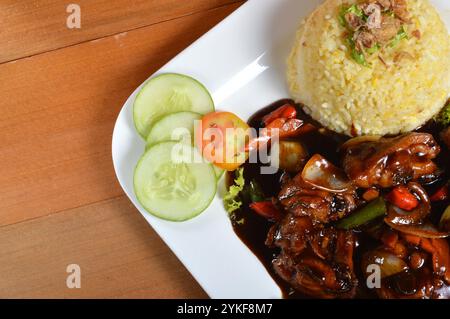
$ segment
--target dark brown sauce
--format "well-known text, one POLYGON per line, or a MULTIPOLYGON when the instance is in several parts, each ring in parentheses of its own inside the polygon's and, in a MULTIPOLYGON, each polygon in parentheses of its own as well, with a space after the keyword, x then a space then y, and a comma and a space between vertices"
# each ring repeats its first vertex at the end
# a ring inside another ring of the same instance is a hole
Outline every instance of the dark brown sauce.
MULTIPOLYGON (((245 219, 243 224, 233 222, 233 227, 236 234, 260 260, 282 291, 285 298, 294 299, 309 299, 309 297, 302 294, 295 290, 272 270, 272 261, 279 251, 266 246, 265 241, 269 230, 273 223, 254 213, 245 203, 242 208, 236 212, 236 220, 245 219)), ((318 153, 336 165, 340 166, 339 147, 350 137, 327 130, 303 112, 300 105, 297 104, 298 118, 315 125, 319 130, 309 132, 301 136, 301 141, 306 147, 311 155, 318 153)), ((377 298, 376 293, 366 287, 364 278, 359 264, 363 253, 380 245, 380 243, 362 232, 358 232, 358 247, 355 251, 354 256, 355 265, 354 269, 359 281, 356 298, 377 298)), ((270 175, 260 175, 260 168, 262 164, 245 163, 244 168, 244 176, 246 181, 255 180, 262 188, 266 197, 276 197, 280 191, 280 179, 282 172, 270 175)), ((254 128, 262 128, 261 118, 267 114, 288 102, 293 104, 292 100, 285 99, 276 102, 260 110, 249 119, 248 124, 254 128)), ((432 204, 432 221, 437 222, 445 209, 450 204, 449 200, 432 204)), ((432 121, 417 131, 431 133, 439 142, 439 133, 441 128, 432 121)), ((442 147, 442 151, 436 161, 441 167, 449 168, 449 161, 450 155, 448 149, 442 147)), ((449 179, 448 170, 442 177, 442 181, 424 187, 431 194, 446 181, 449 179)), ((229 172, 227 176, 227 185, 232 185, 234 177, 234 172, 229 172)))

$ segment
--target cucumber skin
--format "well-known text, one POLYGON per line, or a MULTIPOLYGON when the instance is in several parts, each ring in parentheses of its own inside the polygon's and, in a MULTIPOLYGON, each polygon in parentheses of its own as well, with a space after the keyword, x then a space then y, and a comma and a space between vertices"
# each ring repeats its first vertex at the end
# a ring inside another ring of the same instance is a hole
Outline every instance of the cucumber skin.
MULTIPOLYGON (((141 199, 139 198, 137 190, 137 186, 135 182, 136 180, 135 176, 137 175, 137 170, 140 165, 145 158, 146 154, 154 147, 159 146, 157 145, 168 143, 172 143, 174 146, 178 142, 168 141, 163 141, 152 145, 147 151, 146 149, 144 153, 138 161, 134 169, 133 174, 133 189, 137 200, 147 213, 153 216, 166 221, 173 222, 182 222, 187 221, 199 216, 210 206, 215 197, 217 193, 217 177, 215 183, 213 183, 214 189, 213 195, 208 199, 208 203, 205 208, 197 212, 196 212, 185 218, 169 218, 156 213, 147 208, 141 199)), ((214 169, 212 164, 209 164, 211 170, 214 176, 217 176, 214 169)))
POLYGON ((219 181, 224 174, 225 172, 225 170, 213 165, 213 167, 216 177, 217 181, 219 181))
MULTIPOLYGON (((145 81, 142 87, 137 94, 134 100, 133 105, 133 122, 135 129, 141 137, 145 140, 147 139, 147 136, 143 135, 138 129, 137 127, 134 109, 136 101, 142 92, 144 88, 148 85, 148 83, 155 79, 165 76, 180 76, 191 80, 195 82, 201 87, 202 87, 207 94, 210 100, 212 108, 211 112, 215 112, 215 105, 211 94, 204 84, 194 78, 190 76, 178 73, 164 73, 157 75, 145 81)), ((173 113, 168 113, 164 115, 163 115, 156 119, 155 118, 155 122, 160 120, 163 116, 173 113)), ((149 132, 151 129, 150 127, 149 132)), ((191 110, 186 110, 189 111, 191 110)))

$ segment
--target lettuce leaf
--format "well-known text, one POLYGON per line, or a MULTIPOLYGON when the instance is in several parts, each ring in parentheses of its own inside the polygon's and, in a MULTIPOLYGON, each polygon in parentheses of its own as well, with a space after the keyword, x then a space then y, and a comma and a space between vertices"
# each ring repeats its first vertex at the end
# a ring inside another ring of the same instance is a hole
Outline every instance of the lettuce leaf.
POLYGON ((345 17, 346 14, 348 13, 352 13, 364 20, 367 19, 367 16, 365 16, 362 10, 355 4, 350 6, 344 6, 346 5, 341 6, 340 11, 338 17, 338 19, 340 23, 343 27, 347 27, 347 23, 345 17))
POLYGON ((444 126, 450 126, 450 100, 443 109, 438 116, 437 120, 444 126))
POLYGON ((244 174, 244 170, 241 166, 236 172, 236 177, 234 181, 234 184, 230 186, 228 191, 223 198, 223 202, 226 210, 231 215, 242 206, 242 202, 239 195, 244 188, 245 184, 244 174))

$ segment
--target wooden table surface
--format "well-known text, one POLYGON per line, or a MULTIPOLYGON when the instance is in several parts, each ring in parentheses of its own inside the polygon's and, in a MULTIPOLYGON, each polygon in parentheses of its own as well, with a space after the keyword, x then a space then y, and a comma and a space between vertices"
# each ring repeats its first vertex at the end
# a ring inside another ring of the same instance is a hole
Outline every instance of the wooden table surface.
POLYGON ((115 177, 111 157, 111 140, 114 123, 122 105, 130 93, 151 74, 242 4, 241 0, 78 0, 74 1, 50 0, 0 0, 0 200, 0 297, 87 298, 200 298, 208 297, 184 267, 140 215, 123 193, 115 177), (67 7, 70 2, 79 4, 81 9, 81 29, 70 29, 66 27, 67 7), (66 266, 77 263, 81 268, 81 289, 68 289, 66 266))

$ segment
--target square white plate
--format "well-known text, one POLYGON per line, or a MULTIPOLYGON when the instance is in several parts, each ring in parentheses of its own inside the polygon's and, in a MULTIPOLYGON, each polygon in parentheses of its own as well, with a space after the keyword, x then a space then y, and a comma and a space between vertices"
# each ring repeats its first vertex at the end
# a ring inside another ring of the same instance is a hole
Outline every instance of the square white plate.
MULTIPOLYGON (((289 96, 285 79, 285 62, 294 38, 297 27, 302 18, 308 15, 323 0, 250 0, 236 11, 158 71, 156 74, 170 72, 182 73, 192 76, 205 84, 212 94, 217 109, 230 111, 245 119, 261 108, 275 101, 289 96)), ((220 196, 224 188, 224 180, 220 182, 218 194, 208 209, 195 219, 181 223, 163 221, 148 214, 138 202, 133 191, 133 170, 144 149, 144 142, 135 131, 132 116, 132 108, 138 87, 124 105, 118 117, 113 135, 112 154, 117 177, 125 192, 144 217, 188 269, 211 298, 281 298, 281 292, 262 264, 234 233, 220 196)), ((446 0, 433 0, 446 22, 450 27, 450 2, 446 0)))

